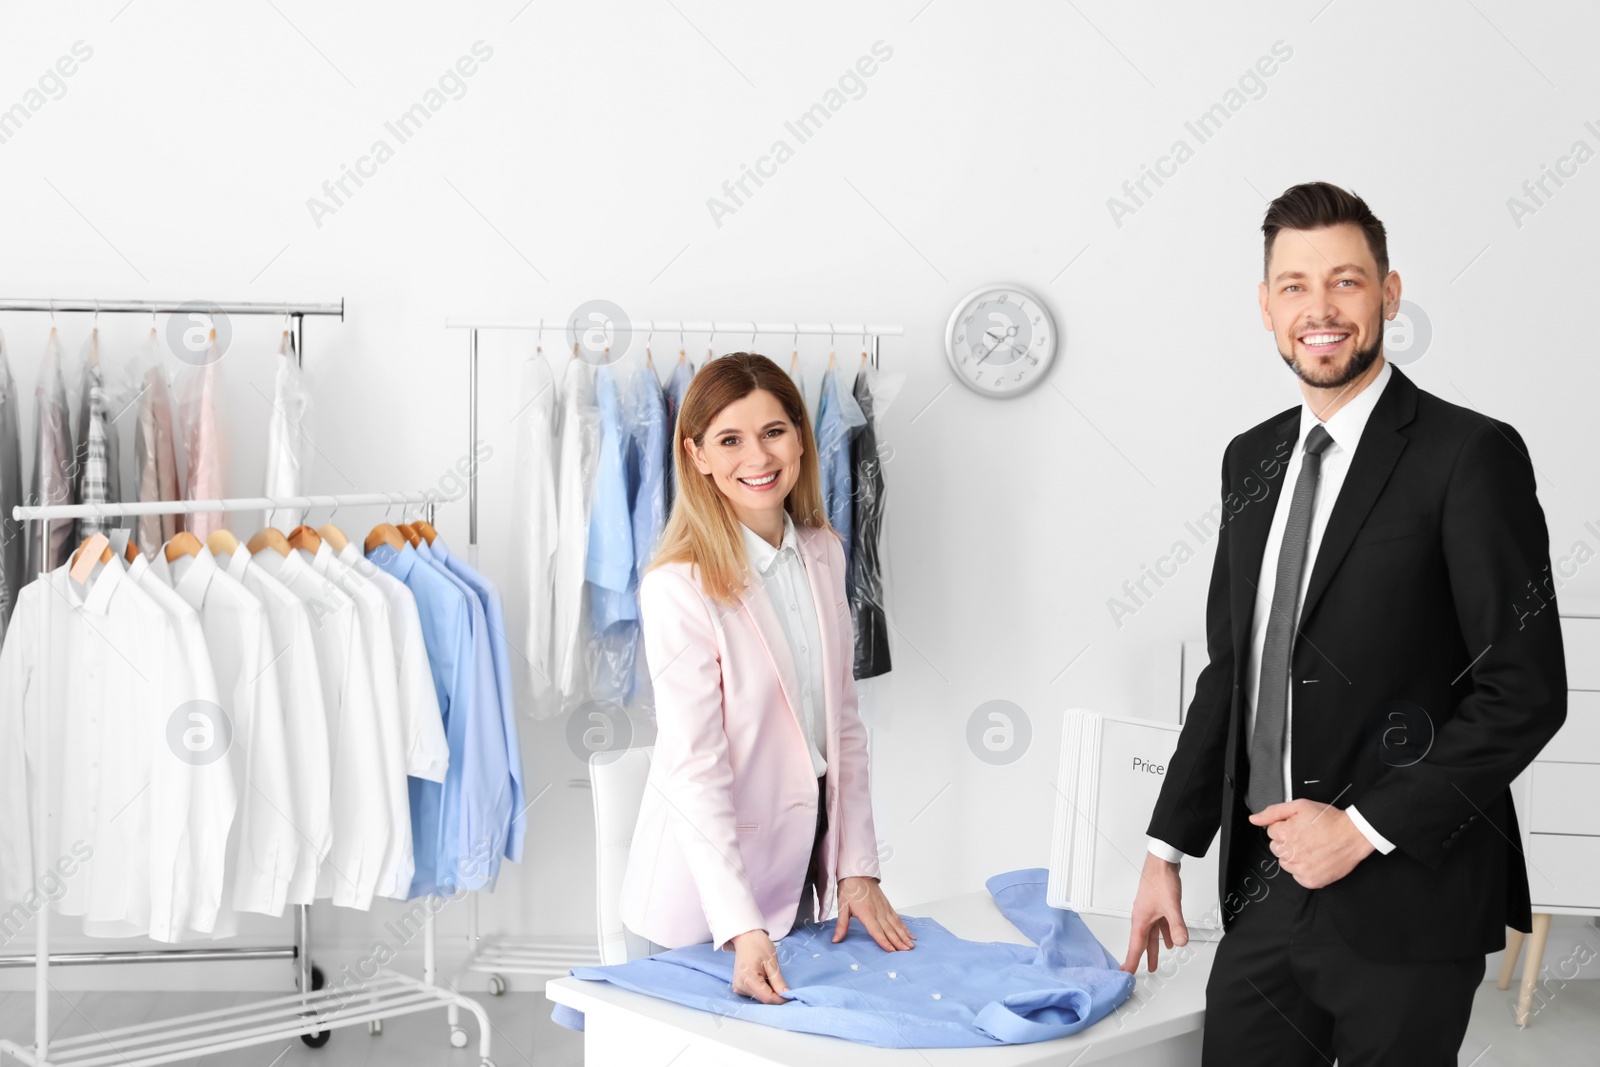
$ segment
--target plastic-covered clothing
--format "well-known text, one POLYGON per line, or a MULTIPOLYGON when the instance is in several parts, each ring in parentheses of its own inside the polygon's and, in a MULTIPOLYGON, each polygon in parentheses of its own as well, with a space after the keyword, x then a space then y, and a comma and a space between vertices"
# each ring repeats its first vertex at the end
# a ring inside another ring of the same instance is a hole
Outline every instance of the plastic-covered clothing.
MULTIPOLYGON (((190 370, 180 398, 180 413, 186 430, 188 469, 186 484, 187 500, 205 500, 226 497, 224 478, 226 466, 223 435, 217 415, 217 379, 220 356, 213 339, 207 351, 205 364, 190 370)), ((203 541, 215 530, 227 528, 227 512, 196 512, 185 517, 185 528, 203 541)))
POLYGON ((853 491, 850 448, 851 440, 865 422, 865 418, 853 395, 840 387, 836 370, 830 367, 824 378, 815 431, 825 510, 831 525, 841 538, 848 567, 853 549, 852 496, 853 491))
MULTIPOLYGON (((291 334, 285 331, 280 347, 274 386, 273 410, 268 422, 266 463, 263 495, 270 497, 290 497, 303 495, 305 491, 306 441, 303 425, 309 404, 309 395, 295 353, 291 334)), ((303 521, 303 511, 299 509, 269 509, 264 518, 264 524, 288 531, 303 521)))
POLYGON ((513 565, 517 570, 513 588, 523 595, 509 598, 515 626, 520 633, 529 697, 526 707, 535 719, 558 713, 560 700, 552 700, 555 668, 552 660, 555 571, 558 526, 556 485, 556 401, 554 374, 541 348, 524 364, 516 419, 517 429, 513 530, 513 565))
POLYGON ((18 591, 29 581, 25 575, 24 524, 12 518, 13 508, 24 504, 21 469, 20 417, 15 383, 10 370, 3 335, 0 335, 0 642, 2 644, 18 591))
MULTIPOLYGON (((1134 982, 1073 911, 1049 907, 1046 901, 1047 870, 1027 869, 991 877, 986 884, 999 909, 1034 945, 968 941, 955 936, 931 918, 901 917, 918 939, 911 951, 884 952, 854 917, 845 940, 832 944, 835 922, 826 920, 799 926, 776 944, 788 1003, 767 1005, 731 992, 735 955, 703 943, 612 966, 576 968, 571 974, 722 1015, 796 1032, 824 1034, 874 1046, 903 1048, 976 1047, 1037 1042, 1070 1036, 1105 1018, 1131 995, 1134 982)), ((551 1012, 554 1022, 582 1030, 583 1014, 558 1003, 551 1012)))
MULTIPOLYGON (((118 436, 108 420, 118 413, 108 411, 108 389, 100 357, 98 329, 94 329, 83 347, 74 468, 74 489, 77 502, 84 504, 115 504, 121 502, 118 436)), ((78 520, 74 540, 79 541, 94 533, 107 531, 122 525, 123 519, 116 517, 86 516, 78 520)))
POLYGON ((555 569, 552 660, 556 685, 562 697, 563 711, 580 705, 586 698, 584 592, 589 521, 600 442, 599 414, 595 404, 594 366, 576 356, 568 360, 563 376, 558 485, 558 530, 555 569))
POLYGON ((677 436, 676 431, 678 415, 696 369, 685 360, 678 363, 674 368, 665 391, 665 479, 665 502, 666 514, 670 516, 677 492, 676 473, 674 460, 677 436))
MULTIPOLYGON (((141 357, 130 367, 137 380, 135 387, 138 409, 134 440, 135 458, 135 493, 139 502, 181 500, 180 474, 177 461, 173 403, 165 371, 158 357, 158 333, 152 327, 141 357)), ((151 547, 165 543, 181 529, 181 515, 140 515, 136 535, 138 545, 151 547)))
MULTIPOLYGON (((60 344, 57 331, 51 328, 35 389, 34 422, 36 438, 29 502, 35 506, 76 504, 73 471, 74 458, 69 413, 60 361, 60 344)), ((72 551, 75 519, 60 519, 27 524, 26 574, 33 575, 45 570, 53 570, 67 561, 72 551)))
POLYGON ((883 468, 876 435, 873 395, 877 372, 866 364, 857 376, 853 392, 865 421, 849 448, 854 485, 851 550, 848 554, 847 590, 855 635, 854 676, 858 680, 880 676, 892 669, 880 554, 880 541, 885 502, 883 468))

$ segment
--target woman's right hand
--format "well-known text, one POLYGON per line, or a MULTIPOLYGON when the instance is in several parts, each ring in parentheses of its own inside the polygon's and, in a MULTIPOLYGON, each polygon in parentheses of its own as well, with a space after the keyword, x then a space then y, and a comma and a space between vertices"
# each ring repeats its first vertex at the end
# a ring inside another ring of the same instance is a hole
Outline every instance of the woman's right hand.
POLYGON ((786 1002, 780 994, 788 992, 788 988, 781 975, 776 948, 764 929, 754 929, 735 936, 732 940, 736 954, 732 987, 734 993, 750 997, 764 1004, 780 1004, 786 1002))

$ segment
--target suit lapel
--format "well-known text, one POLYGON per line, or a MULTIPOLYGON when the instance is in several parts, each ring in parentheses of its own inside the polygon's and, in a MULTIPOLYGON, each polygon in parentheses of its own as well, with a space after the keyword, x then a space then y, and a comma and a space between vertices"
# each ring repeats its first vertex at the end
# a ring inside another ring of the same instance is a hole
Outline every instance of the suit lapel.
POLYGON ((1319 546, 1305 600, 1300 611, 1297 629, 1303 630, 1360 528, 1386 483, 1408 440, 1396 430, 1410 421, 1415 412, 1416 388, 1397 366, 1391 368, 1392 380, 1374 408, 1365 428, 1319 546))
POLYGON ((1246 457, 1248 465, 1242 478, 1262 477, 1269 486, 1267 498, 1249 501, 1230 481, 1230 493, 1247 502, 1227 520, 1234 524, 1230 532, 1232 549, 1230 553, 1234 660, 1242 679, 1250 645, 1250 634, 1257 594, 1256 584, 1277 502, 1282 495, 1290 454, 1298 440, 1301 411, 1297 406, 1275 425, 1259 450, 1262 458, 1281 455, 1274 477, 1266 478, 1257 462, 1246 457))

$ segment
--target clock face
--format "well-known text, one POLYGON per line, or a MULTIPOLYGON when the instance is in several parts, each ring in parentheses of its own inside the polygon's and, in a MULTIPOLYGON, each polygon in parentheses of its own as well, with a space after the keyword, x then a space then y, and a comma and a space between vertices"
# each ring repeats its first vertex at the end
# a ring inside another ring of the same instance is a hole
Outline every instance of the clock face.
POLYGON ((947 356, 959 379, 971 388, 986 396, 1005 397, 1025 392, 1041 380, 1056 353, 1057 333, 1051 314, 1037 298, 1028 291, 1012 285, 990 285, 977 290, 958 304, 947 327, 946 342, 947 356))

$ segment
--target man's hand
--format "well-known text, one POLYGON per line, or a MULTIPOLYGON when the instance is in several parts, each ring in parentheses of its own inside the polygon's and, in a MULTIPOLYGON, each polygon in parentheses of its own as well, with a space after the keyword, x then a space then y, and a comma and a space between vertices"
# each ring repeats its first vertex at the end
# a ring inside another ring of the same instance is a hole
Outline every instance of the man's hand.
POLYGON ((877 879, 868 877, 845 877, 838 881, 838 918, 832 942, 839 943, 847 935, 850 916, 857 917, 879 946, 886 951, 909 950, 913 948, 915 939, 881 891, 877 879))
POLYGON ((1309 889, 1321 888, 1342 879, 1373 851, 1374 847, 1342 809, 1301 798, 1271 805, 1249 817, 1251 824, 1267 827, 1271 839, 1270 848, 1283 870, 1291 874, 1299 884, 1309 889))
POLYGON ((732 987, 733 993, 754 998, 763 1004, 781 1004, 786 1002, 781 995, 789 990, 781 975, 776 949, 765 929, 754 929, 735 936, 732 940, 736 954, 732 987))
POLYGON ((1181 885, 1178 866, 1147 852, 1132 911, 1130 938, 1127 958, 1120 969, 1136 974, 1141 955, 1148 954, 1148 970, 1154 972, 1157 966, 1160 944, 1164 940, 1168 949, 1187 945, 1188 935, 1181 909, 1181 885))

